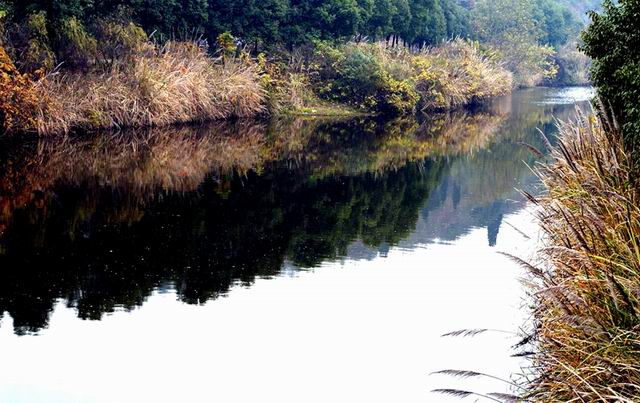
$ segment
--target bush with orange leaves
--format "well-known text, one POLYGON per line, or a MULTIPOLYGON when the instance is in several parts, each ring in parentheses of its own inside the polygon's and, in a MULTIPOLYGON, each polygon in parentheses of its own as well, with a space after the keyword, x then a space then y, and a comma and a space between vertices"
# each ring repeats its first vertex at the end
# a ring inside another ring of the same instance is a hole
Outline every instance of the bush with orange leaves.
POLYGON ((2 46, 0 46, 0 133, 10 133, 16 131, 30 131, 35 129, 37 115, 41 108, 41 101, 36 89, 36 85, 33 79, 29 75, 20 73, 2 46))

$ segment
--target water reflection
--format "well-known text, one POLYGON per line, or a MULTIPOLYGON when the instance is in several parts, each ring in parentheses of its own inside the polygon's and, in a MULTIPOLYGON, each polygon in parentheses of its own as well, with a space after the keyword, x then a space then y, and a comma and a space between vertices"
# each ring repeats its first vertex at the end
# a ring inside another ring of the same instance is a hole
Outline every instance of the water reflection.
POLYGON ((7 143, 0 150, 0 311, 12 316, 15 334, 31 334, 46 327, 55 303, 61 298, 83 319, 99 319, 118 308, 129 310, 141 305, 157 289, 171 290, 184 303, 200 304, 224 294, 235 284, 251 285, 256 278, 281 275, 283 267, 308 268, 337 258, 374 258, 397 246, 407 249, 436 241, 452 241, 478 227, 486 228, 488 246, 495 245, 504 216, 521 208, 523 202, 514 187, 532 187, 535 179, 523 161, 531 165, 536 159, 521 143, 544 149, 535 128, 553 132, 553 117, 566 117, 574 108, 562 102, 548 102, 541 91, 523 91, 474 113, 457 113, 429 118, 382 121, 371 118, 332 121, 295 119, 265 123, 247 122, 144 131, 88 138, 7 143))

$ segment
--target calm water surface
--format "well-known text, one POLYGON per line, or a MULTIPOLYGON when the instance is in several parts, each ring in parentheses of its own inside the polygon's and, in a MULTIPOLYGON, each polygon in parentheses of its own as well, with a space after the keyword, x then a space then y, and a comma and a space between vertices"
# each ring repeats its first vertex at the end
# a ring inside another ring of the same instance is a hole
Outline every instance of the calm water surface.
POLYGON ((485 379, 457 380, 429 373, 448 368, 477 370, 509 379, 519 372, 522 360, 510 357, 518 329, 527 319, 520 269, 498 252, 529 256, 538 234, 530 209, 515 188, 539 191, 529 167, 538 160, 521 143, 544 149, 536 127, 553 136, 554 118, 567 119, 593 95, 588 88, 522 90, 481 110, 426 118, 386 121, 364 118, 343 121, 295 120, 264 123, 248 122, 146 131, 91 138, 0 143, 0 402, 442 402, 448 398, 430 393, 430 389, 452 387, 484 392, 509 392, 509 386, 485 379), (499 329, 473 338, 441 338, 443 333, 466 328, 499 329))

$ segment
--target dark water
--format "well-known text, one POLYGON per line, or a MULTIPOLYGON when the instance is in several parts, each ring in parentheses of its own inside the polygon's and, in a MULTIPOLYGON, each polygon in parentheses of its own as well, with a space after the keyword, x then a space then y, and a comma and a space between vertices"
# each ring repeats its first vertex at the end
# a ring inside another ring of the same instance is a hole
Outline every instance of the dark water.
MULTIPOLYGON (((237 123, 143 131, 90 138, 2 142, 0 152, 0 402, 281 401, 445 401, 428 390, 448 385, 449 380, 429 378, 429 371, 452 367, 487 370, 509 377, 520 364, 507 360, 512 339, 487 339, 480 345, 444 344, 438 336, 446 331, 477 326, 516 330, 526 314, 518 304, 524 293, 518 282, 519 271, 497 251, 524 253, 537 234, 526 204, 515 188, 538 191, 530 168, 538 159, 522 143, 545 150, 536 127, 553 136, 555 119, 572 117, 576 101, 584 105, 591 91, 577 88, 523 90, 479 110, 427 118, 382 121, 370 118, 237 123)), ((482 383, 476 386, 502 392, 505 386, 482 383)))

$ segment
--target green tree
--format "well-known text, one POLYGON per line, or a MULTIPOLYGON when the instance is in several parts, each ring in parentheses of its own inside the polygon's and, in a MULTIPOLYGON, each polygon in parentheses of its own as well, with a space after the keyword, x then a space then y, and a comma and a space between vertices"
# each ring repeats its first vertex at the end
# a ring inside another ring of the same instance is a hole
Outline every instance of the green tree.
POLYGON ((209 0, 209 38, 215 37, 221 32, 230 32, 237 36, 246 43, 251 43, 257 46, 258 42, 262 42, 271 44, 280 43, 282 39, 281 27, 287 15, 289 8, 288 0, 209 0))
POLYGON ((395 0, 395 8, 396 12, 393 17, 392 24, 392 33, 397 37, 401 37, 405 38, 409 36, 410 33, 411 21, 413 17, 409 0, 395 0))
POLYGON ((411 24, 413 33, 412 37, 408 38, 410 42, 413 42, 419 45, 426 44, 433 44, 446 38, 448 33, 445 15, 440 0, 413 0, 411 6, 413 18, 411 24))
POLYGON ((597 87, 599 95, 610 104, 622 125, 625 142, 630 150, 637 151, 640 143, 640 0, 620 0, 615 3, 610 0, 605 0, 603 13, 591 12, 592 23, 581 36, 584 42, 583 51, 593 59, 592 74, 592 80, 597 87))
POLYGON ((398 12, 393 0, 373 0, 371 1, 367 1, 365 5, 361 3, 361 15, 363 22, 363 31, 374 39, 379 39, 385 37, 393 32, 393 26, 394 16, 398 12))
POLYGON ((533 17, 539 24, 542 35, 540 39, 542 43, 548 44, 557 49, 568 42, 568 41, 577 37, 582 25, 579 21, 577 16, 569 9, 567 5, 557 1, 549 0, 537 0, 533 5, 533 17))
POLYGON ((517 86, 534 86, 546 78, 554 76, 557 68, 550 58, 554 52, 552 48, 542 45, 544 33, 543 26, 535 17, 534 3, 528 0, 478 0, 472 14, 474 30, 481 41, 490 44, 498 51, 498 55, 515 75, 517 86))

